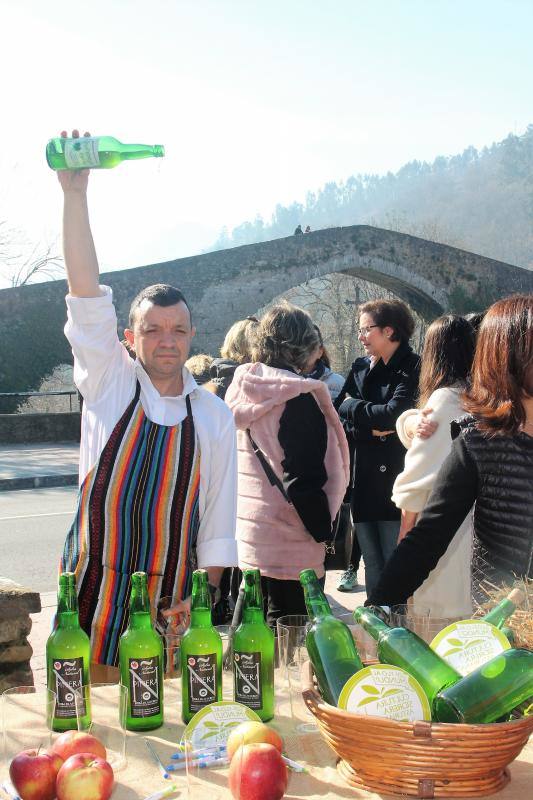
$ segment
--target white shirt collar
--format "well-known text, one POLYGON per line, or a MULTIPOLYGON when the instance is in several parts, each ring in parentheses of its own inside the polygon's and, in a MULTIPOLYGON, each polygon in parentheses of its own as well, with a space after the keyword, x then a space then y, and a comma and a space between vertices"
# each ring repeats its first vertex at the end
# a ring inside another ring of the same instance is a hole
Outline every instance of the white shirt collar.
POLYGON ((190 394, 199 388, 192 375, 186 367, 182 367, 183 391, 181 395, 173 396, 161 396, 149 377, 144 368, 137 358, 135 361, 135 369, 137 377, 145 394, 150 396, 151 400, 162 402, 171 402, 183 399, 190 394))

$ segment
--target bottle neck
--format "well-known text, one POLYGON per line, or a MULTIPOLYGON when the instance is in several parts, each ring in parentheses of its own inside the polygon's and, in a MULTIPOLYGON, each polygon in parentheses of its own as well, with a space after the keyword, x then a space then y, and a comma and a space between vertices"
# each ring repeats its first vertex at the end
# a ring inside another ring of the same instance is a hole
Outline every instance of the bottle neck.
POLYGON ((191 628, 200 627, 212 627, 211 608, 211 602, 207 579, 207 574, 193 574, 193 587, 191 601, 191 620, 190 624, 191 628))
POLYGON ((57 626, 61 628, 79 628, 78 599, 74 585, 66 587, 62 587, 58 595, 57 618, 57 626))
POLYGON ((264 622, 263 597, 262 592, 260 575, 258 571, 244 572, 244 592, 242 621, 245 623, 259 623, 264 622))
POLYGON ((378 640, 382 634, 389 632, 392 629, 376 615, 364 607, 359 607, 354 612, 354 618, 357 623, 361 625, 366 632, 376 640, 378 640))
POLYGON ((315 580, 308 583, 304 587, 304 597, 309 617, 312 619, 327 617, 332 615, 331 609, 328 601, 318 581, 319 580, 315 580))
POLYGON ((132 587, 130 601, 130 616, 129 625, 130 629, 148 629, 152 627, 150 608, 150 600, 148 592, 146 578, 139 580, 135 575, 132 583, 132 587))

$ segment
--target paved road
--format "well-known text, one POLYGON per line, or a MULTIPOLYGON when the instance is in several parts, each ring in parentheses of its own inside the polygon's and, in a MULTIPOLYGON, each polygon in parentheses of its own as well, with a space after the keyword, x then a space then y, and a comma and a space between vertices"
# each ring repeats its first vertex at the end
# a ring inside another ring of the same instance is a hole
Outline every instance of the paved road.
POLYGON ((7 577, 40 592, 55 592, 57 588, 57 568, 65 537, 74 514, 77 492, 76 486, 56 488, 24 490, 0 493, 0 576, 7 577))

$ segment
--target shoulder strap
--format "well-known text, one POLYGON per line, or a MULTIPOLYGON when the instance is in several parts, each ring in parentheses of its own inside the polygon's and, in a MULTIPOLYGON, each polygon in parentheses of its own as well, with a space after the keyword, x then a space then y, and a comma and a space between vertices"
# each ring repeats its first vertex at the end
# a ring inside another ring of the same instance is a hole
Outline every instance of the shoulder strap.
POLYGON ((253 450, 257 457, 271 485, 277 487, 287 502, 291 504, 290 499, 281 481, 275 473, 263 453, 254 440, 251 435, 250 429, 245 429, 253 450))

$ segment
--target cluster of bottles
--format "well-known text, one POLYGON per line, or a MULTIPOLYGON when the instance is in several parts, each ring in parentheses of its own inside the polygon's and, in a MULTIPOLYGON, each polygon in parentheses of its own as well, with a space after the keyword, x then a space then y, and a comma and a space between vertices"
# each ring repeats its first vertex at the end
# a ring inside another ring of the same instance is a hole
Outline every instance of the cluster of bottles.
MULTIPOLYGON (((512 711, 533 696, 533 652, 523 649, 509 648, 464 677, 442 658, 419 636, 407 629, 399 627, 392 628, 371 608, 359 607, 353 613, 354 619, 377 643, 377 655, 380 662, 401 668, 418 681, 428 698, 434 721, 462 723, 487 723, 507 720, 512 711)), ((314 571, 306 570, 299 576, 305 595, 308 612, 312 622, 307 638, 307 648, 323 698, 330 704, 336 705, 345 682, 363 667, 351 632, 343 622, 334 617, 314 571)), ((482 619, 500 628, 517 607, 509 596, 482 619)))
MULTIPOLYGON (((132 731, 154 730, 163 724, 164 707, 163 688, 164 646, 162 638, 153 627, 146 573, 139 572, 132 574, 129 624, 119 643, 119 662, 121 683, 128 688, 125 727, 132 731)), ((57 732, 76 728, 79 721, 83 729, 91 725, 90 690, 90 640, 80 626, 74 573, 62 573, 59 578, 58 606, 55 629, 48 639, 46 649, 48 687, 56 693, 56 704, 50 727, 57 732)), ((259 570, 250 569, 243 572, 244 592, 242 620, 234 633, 231 652, 235 701, 251 707, 264 722, 274 716, 274 634, 265 622, 259 570)), ((196 570, 193 574, 190 626, 181 639, 182 719, 186 723, 200 710, 211 703, 222 700, 222 672, 223 652, 221 636, 212 623, 208 576, 206 570, 196 570)))

